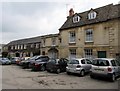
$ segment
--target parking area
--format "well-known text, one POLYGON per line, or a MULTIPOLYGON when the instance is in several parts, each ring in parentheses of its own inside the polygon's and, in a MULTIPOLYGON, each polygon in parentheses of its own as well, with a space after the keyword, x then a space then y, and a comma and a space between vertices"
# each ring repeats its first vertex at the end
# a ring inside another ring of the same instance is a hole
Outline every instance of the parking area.
POLYGON ((38 71, 39 72, 34 72, 29 69, 23 69, 20 67, 16 65, 4 65, 2 68, 2 89, 118 89, 118 80, 114 82, 109 82, 108 80, 102 79, 91 79, 88 73, 85 77, 80 77, 76 75, 67 75, 66 72, 58 74, 53 73, 49 73, 46 71, 42 72, 38 71))

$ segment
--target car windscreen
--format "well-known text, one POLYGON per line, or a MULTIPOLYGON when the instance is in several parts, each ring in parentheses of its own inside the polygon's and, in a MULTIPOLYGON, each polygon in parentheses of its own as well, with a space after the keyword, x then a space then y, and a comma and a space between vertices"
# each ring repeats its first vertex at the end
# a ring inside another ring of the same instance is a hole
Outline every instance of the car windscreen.
POLYGON ((92 65, 101 66, 109 66, 109 64, 108 60, 101 59, 97 59, 92 61, 92 65))
POLYGON ((71 60, 67 63, 70 64, 79 64, 79 61, 77 60, 71 60))
POLYGON ((32 60, 36 59, 36 56, 32 57, 29 59, 32 60))
POLYGON ((50 59, 49 62, 54 63, 58 63, 59 59, 50 59))

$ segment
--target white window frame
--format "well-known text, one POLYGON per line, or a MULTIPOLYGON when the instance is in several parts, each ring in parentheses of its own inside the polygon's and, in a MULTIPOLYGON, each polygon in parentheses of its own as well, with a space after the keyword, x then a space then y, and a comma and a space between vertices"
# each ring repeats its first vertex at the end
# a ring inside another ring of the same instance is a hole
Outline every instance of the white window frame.
POLYGON ((69 34, 69 43, 76 43, 76 32, 74 31, 70 31, 69 34))
POLYGON ((76 23, 80 21, 80 16, 75 15, 73 18, 73 23, 76 23))
POLYGON ((14 46, 11 46, 12 51, 14 48, 14 46))
POLYGON ((55 46, 56 44, 56 38, 54 36, 52 39, 52 46, 55 46))
POLYGON ((15 45, 15 49, 17 49, 17 45, 15 45))
POLYGON ((85 31, 85 42, 93 42, 93 29, 88 29, 86 30, 85 31))
POLYGON ((69 49, 69 58, 76 58, 76 49, 69 49))
POLYGON ((97 13, 95 12, 90 12, 88 15, 88 19, 95 19, 97 15, 97 13))
POLYGON ((21 45, 21 49, 23 49, 23 45, 21 45))
POLYGON ((31 48, 34 48, 34 44, 31 44, 31 48))
POLYGON ((45 47, 46 39, 43 39, 42 42, 42 46, 45 47))
POLYGON ((85 58, 87 58, 92 59, 93 57, 93 49, 87 48, 85 49, 84 50, 84 54, 85 58))
POLYGON ((27 45, 25 43, 24 45, 24 49, 27 49, 27 45))
POLYGON ((36 43, 36 48, 39 48, 39 43, 36 43))
POLYGON ((20 45, 18 45, 18 49, 20 49, 20 45))

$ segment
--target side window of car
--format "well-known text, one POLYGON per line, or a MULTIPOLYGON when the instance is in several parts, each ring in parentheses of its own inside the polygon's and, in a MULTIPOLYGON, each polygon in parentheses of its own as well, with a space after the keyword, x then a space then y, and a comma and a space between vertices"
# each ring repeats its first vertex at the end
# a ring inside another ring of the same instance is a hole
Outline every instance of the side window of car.
POLYGON ((116 60, 117 67, 118 66, 120 66, 120 61, 116 60))
POLYGON ((81 60, 81 63, 84 64, 85 64, 85 59, 81 60))
POLYGON ((64 60, 62 59, 61 58, 58 62, 59 64, 63 64, 64 60))
POLYGON ((90 60, 86 59, 87 64, 92 64, 92 62, 90 60))
POLYGON ((113 66, 117 66, 116 62, 114 61, 116 60, 111 60, 112 67, 113 66))

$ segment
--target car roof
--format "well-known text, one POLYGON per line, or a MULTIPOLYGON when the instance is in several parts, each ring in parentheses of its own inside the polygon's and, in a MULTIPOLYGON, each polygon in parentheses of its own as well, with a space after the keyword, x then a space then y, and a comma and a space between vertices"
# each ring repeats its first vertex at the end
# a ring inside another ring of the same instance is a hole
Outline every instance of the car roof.
POLYGON ((71 59, 69 60, 77 60, 88 59, 86 58, 73 58, 71 59))
POLYGON ((105 60, 114 60, 116 58, 96 58, 92 60, 98 59, 105 60))

